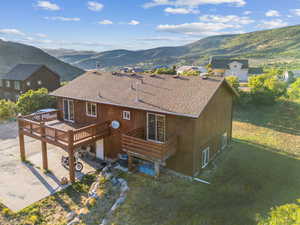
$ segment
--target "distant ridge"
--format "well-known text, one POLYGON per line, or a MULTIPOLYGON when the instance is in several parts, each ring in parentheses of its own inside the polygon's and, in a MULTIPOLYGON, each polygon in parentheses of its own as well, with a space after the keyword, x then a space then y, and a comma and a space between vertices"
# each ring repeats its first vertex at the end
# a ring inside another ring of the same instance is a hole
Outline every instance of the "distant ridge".
POLYGON ((101 68, 113 69, 122 66, 133 66, 152 67, 153 65, 196 64, 203 64, 207 63, 210 56, 227 56, 241 58, 249 58, 255 60, 272 59, 280 61, 287 58, 300 60, 300 25, 287 27, 241 34, 213 36, 205 38, 187 45, 175 47, 162 47, 139 51, 119 50, 108 51, 96 53, 77 52, 59 55, 58 58, 75 66, 85 69, 93 69, 97 63, 101 68))

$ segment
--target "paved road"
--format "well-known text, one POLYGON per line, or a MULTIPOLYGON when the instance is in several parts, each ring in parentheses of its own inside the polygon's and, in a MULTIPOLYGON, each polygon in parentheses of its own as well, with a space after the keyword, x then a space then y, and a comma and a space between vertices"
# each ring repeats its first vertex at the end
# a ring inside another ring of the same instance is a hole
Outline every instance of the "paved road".
MULTIPOLYGON (((60 161, 61 156, 66 154, 62 149, 48 144, 48 160, 49 168, 54 175, 46 175, 41 171, 42 165, 41 142, 28 137, 25 138, 26 158, 34 165, 32 166, 21 162, 19 158, 19 148, 17 128, 17 124, 14 122, 4 124, 0 124, 0 202, 7 206, 9 208, 14 211, 18 211, 30 205, 35 202, 48 196, 60 190, 65 187, 60 185, 60 179, 64 176, 68 176, 68 170, 61 166, 60 161)), ((87 164, 84 164, 83 174, 95 170, 87 164)), ((76 176, 79 177, 83 177, 81 173, 76 176)))

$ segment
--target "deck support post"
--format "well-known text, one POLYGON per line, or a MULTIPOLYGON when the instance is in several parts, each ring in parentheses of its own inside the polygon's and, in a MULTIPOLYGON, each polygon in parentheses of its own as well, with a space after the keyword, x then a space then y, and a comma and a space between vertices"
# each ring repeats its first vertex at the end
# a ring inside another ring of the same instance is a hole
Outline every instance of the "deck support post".
POLYGON ((19 139, 20 155, 21 161, 25 162, 24 161, 26 160, 25 147, 24 135, 23 130, 23 124, 20 116, 18 119, 19 135, 19 139))
POLYGON ((160 166, 159 162, 154 162, 155 176, 158 177, 159 177, 160 173, 160 166))
POLYGON ((75 167, 74 154, 74 134, 72 130, 69 130, 68 133, 68 140, 69 142, 68 147, 69 161, 69 174, 70 182, 73 183, 75 182, 75 170, 74 165, 75 167))
POLYGON ((42 139, 44 139, 46 134, 45 131, 45 126, 44 126, 45 124, 43 122, 40 124, 41 128, 41 142, 42 152, 43 168, 44 170, 48 170, 48 164, 47 149, 47 143, 42 139))
POLYGON ((128 154, 128 170, 131 171, 132 171, 132 158, 131 154, 128 154))

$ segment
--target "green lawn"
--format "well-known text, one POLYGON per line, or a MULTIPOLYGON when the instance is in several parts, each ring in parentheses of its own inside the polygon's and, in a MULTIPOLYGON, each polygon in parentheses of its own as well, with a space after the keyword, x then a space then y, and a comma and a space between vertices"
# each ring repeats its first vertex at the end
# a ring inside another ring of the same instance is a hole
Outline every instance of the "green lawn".
MULTIPOLYGON (((190 181, 168 175, 163 175, 159 178, 155 179, 138 174, 121 174, 128 180, 130 189, 127 200, 116 212, 111 225, 252 225, 257 224, 257 215, 264 216, 274 206, 295 202, 300 196, 300 104, 295 102, 286 102, 282 101, 273 106, 257 107, 251 107, 237 110, 234 117, 233 144, 224 152, 204 171, 205 175, 209 174, 210 185, 190 181)), ((83 206, 82 202, 86 197, 87 184, 83 184, 82 191, 77 191, 72 187, 66 191, 45 199, 35 204, 31 207, 16 214, 5 217, 0 212, 0 224, 9 221, 9 225, 14 224, 19 225, 21 220, 28 220, 33 211, 38 208, 41 215, 39 224, 64 224, 63 217, 70 209, 75 210, 83 206)), ((100 206, 105 203, 99 201, 99 210, 90 210, 83 224, 91 225, 98 224, 103 215, 104 210, 100 206)))

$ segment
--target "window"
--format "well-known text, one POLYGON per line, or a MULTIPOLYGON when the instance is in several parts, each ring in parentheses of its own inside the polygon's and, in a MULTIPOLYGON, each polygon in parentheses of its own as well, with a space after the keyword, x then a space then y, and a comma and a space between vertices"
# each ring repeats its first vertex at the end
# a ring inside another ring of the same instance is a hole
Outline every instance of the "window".
POLYGON ((30 86, 31 84, 31 82, 29 81, 25 83, 27 84, 25 85, 30 86))
POLYGON ((42 85, 42 81, 40 80, 36 83, 38 83, 38 85, 42 85))
POLYGON ((73 100, 65 99, 63 101, 63 112, 64 120, 72 122, 74 121, 74 104, 73 100))
POLYGON ((209 147, 208 147, 202 151, 202 168, 204 168, 208 165, 209 161, 209 147))
POLYGON ((160 142, 165 142, 165 117, 166 116, 157 114, 151 113, 147 113, 147 139, 150 140, 160 142))
POLYGON ((95 103, 91 103, 87 102, 86 105, 86 112, 87 116, 96 117, 97 115, 97 105, 95 103))
POLYGON ((16 90, 20 90, 20 81, 15 81, 14 84, 16 90))
POLYGON ((10 81, 8 80, 6 80, 5 84, 7 85, 5 86, 9 88, 10 86, 10 81))
POLYGON ((227 145, 228 141, 228 139, 227 132, 225 132, 221 137, 221 150, 225 149, 227 145))
POLYGON ((130 120, 130 112, 128 111, 123 111, 123 119, 126 120, 130 120))
POLYGON ((3 81, 4 80, 0 79, 0 87, 3 87, 3 81))

